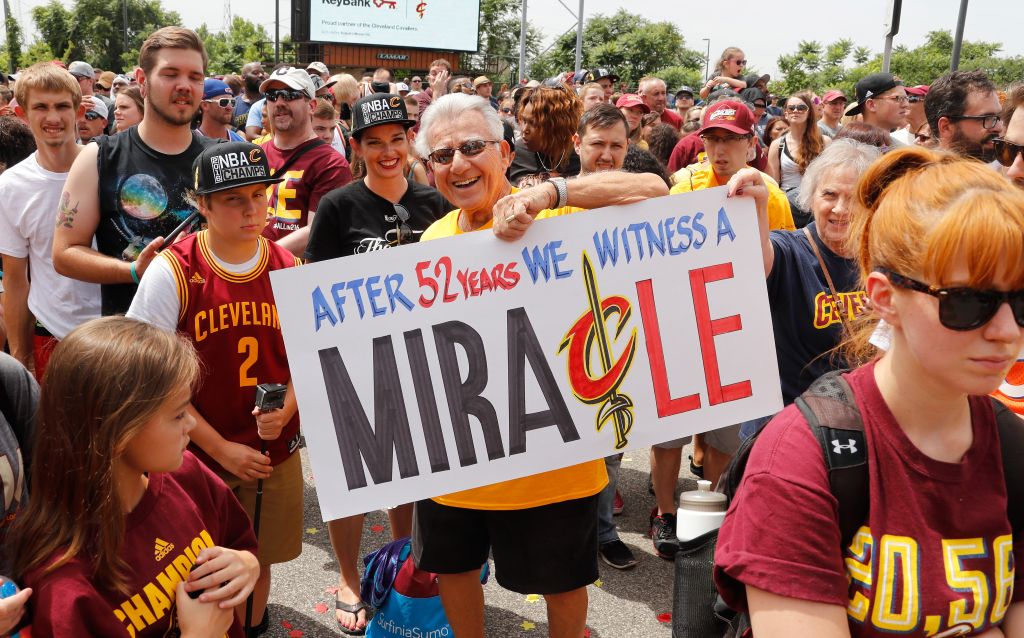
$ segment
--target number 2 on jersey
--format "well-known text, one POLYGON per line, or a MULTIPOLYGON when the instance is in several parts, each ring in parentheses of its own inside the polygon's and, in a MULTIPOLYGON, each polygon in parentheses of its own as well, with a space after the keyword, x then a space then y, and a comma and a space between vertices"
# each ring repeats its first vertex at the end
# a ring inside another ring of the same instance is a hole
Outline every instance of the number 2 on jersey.
POLYGON ((238 343, 238 353, 246 356, 239 369, 239 383, 240 387, 255 387, 258 383, 256 378, 248 375, 250 368, 256 363, 258 356, 258 341, 253 337, 242 337, 238 343))

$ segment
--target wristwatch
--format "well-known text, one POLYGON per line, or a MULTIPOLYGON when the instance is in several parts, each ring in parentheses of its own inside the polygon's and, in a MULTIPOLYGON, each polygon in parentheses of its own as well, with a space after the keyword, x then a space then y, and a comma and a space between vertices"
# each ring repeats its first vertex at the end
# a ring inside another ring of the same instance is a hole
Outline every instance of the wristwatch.
POLYGON ((556 190, 557 198, 556 202, 553 208, 561 208, 567 204, 567 185, 565 177, 553 177, 546 180, 554 186, 556 190))

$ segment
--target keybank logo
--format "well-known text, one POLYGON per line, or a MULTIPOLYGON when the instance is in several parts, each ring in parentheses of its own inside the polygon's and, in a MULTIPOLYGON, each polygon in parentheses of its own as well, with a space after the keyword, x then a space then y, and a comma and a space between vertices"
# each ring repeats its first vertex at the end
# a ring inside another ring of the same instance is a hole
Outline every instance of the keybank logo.
POLYGON ((174 545, 156 537, 155 542, 154 556, 157 562, 161 561, 165 557, 174 549, 174 545))
POLYGON ((322 0, 322 4, 338 6, 359 7, 364 7, 369 8, 371 5, 371 0, 322 0))
POLYGON ((384 634, 390 637, 411 638, 448 638, 454 635, 449 625, 433 629, 427 629, 416 626, 408 627, 395 623, 393 619, 384 619, 382 614, 378 613, 373 620, 383 632, 388 632, 384 634))

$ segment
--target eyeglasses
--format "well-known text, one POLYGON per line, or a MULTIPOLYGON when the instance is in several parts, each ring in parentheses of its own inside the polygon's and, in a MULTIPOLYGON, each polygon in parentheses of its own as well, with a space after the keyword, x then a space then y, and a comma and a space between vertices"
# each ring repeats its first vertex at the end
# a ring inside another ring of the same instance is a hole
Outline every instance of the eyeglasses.
POLYGON ((750 139, 753 135, 730 135, 716 136, 703 134, 698 137, 706 144, 731 143, 750 139))
POLYGON ((997 138, 992 141, 996 154, 996 158, 1002 166, 1011 167, 1018 155, 1024 154, 1024 145, 1020 145, 1001 138, 997 138))
POLYGON ((401 245, 406 243, 410 243, 413 236, 413 232, 407 223, 411 217, 409 211, 402 205, 397 203, 393 205, 397 217, 395 221, 396 225, 395 229, 396 235, 394 239, 388 240, 392 246, 401 245))
POLYGON ((203 102, 214 104, 222 108, 234 107, 236 102, 236 98, 230 97, 232 98, 221 98, 214 100, 203 100, 203 102))
POLYGON ((753 105, 756 109, 764 109, 766 108, 766 104, 761 102, 754 102, 753 105))
POLYGON ((907 97, 908 102, 912 104, 918 103, 924 100, 922 97, 918 95, 911 95, 907 97))
POLYGON ((86 120, 93 121, 100 119, 106 119, 101 114, 94 112, 90 111, 86 112, 84 116, 86 120))
POLYGON ((289 102, 309 97, 307 95, 304 91, 289 89, 269 89, 264 94, 267 102, 271 103, 276 102, 281 98, 289 102))
POLYGON ((436 149, 427 156, 432 162, 441 165, 446 165, 451 164, 454 159, 456 151, 467 157, 477 156, 484 151, 487 144, 498 144, 502 140, 470 140, 455 148, 444 148, 436 149))
POLYGON ((1018 325, 1024 327, 1024 290, 1009 291, 981 290, 967 287, 943 288, 928 285, 881 267, 877 271, 885 274, 894 285, 907 289, 931 295, 939 299, 939 323, 949 329, 959 331, 973 330, 989 322, 995 315, 1003 303, 1009 304, 1018 325))
POLYGON ((909 98, 906 96, 894 95, 889 96, 877 97, 868 98, 868 99, 879 100, 889 100, 894 101, 899 104, 905 104, 909 103, 909 98))
POLYGON ((797 104, 793 105, 786 105, 784 109, 788 112, 804 112, 808 111, 808 106, 805 104, 797 104))
POLYGON ((107 87, 101 84, 97 83, 98 84, 94 84, 94 91, 106 91, 111 87, 107 87))
POLYGON ((984 129, 992 129, 1000 122, 1000 114, 987 114, 985 115, 971 115, 949 116, 949 119, 953 121, 966 120, 975 120, 980 121, 984 129))

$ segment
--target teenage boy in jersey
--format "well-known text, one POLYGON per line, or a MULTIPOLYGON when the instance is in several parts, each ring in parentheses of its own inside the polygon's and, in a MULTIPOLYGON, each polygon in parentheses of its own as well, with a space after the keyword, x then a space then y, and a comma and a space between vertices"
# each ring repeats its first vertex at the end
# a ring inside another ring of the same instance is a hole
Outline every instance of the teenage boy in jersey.
POLYGON ((283 169, 282 182, 272 187, 268 200, 268 223, 263 236, 278 242, 299 257, 303 254, 308 236, 308 230, 290 238, 294 232, 307 227, 313 217, 321 198, 329 192, 350 182, 352 178, 351 171, 345 157, 319 139, 313 129, 312 115, 316 105, 316 86, 308 73, 300 68, 282 67, 273 72, 259 87, 266 99, 267 117, 271 124, 274 137, 262 144, 272 169, 276 175, 283 169))
POLYGON ((145 99, 145 113, 139 125, 112 137, 101 137, 83 149, 72 167, 56 215, 63 221, 54 231, 53 260, 57 273, 83 281, 101 284, 103 315, 124 313, 130 305, 140 278, 163 243, 163 238, 196 210, 185 198, 193 162, 203 149, 219 141, 197 135, 189 128, 202 96, 207 57, 201 40, 192 31, 178 27, 166 27, 153 32, 141 46, 136 77, 145 99))
POLYGON ((47 62, 37 64, 22 72, 17 87, 17 114, 29 123, 36 146, 36 152, 0 175, 0 254, 3 260, 4 284, 3 305, 11 353, 41 380, 50 353, 56 342, 78 325, 100 315, 100 293, 98 285, 84 283, 58 275, 52 264, 52 242, 54 231, 54 216, 69 170, 82 148, 76 142, 76 115, 84 110, 79 84, 63 69, 47 62))
MULTIPOLYGON (((321 200, 312 224, 305 256, 311 262, 390 248, 417 241, 424 230, 454 207, 436 190, 407 179, 405 169, 410 148, 408 129, 417 123, 408 115, 404 99, 396 94, 371 94, 357 101, 353 107, 352 146, 366 164, 365 178, 333 191, 321 200)), ((336 601, 337 619, 343 633, 362 632, 369 618, 359 594, 359 573, 357 567, 364 516, 360 514, 328 522, 328 529, 340 568, 339 583, 336 601)), ((398 538, 411 534, 412 504, 389 510, 392 536, 398 538)))
POLYGON ((301 554, 303 489, 299 454, 299 424, 295 399, 269 276, 270 271, 295 266, 299 261, 286 250, 260 236, 266 221, 267 187, 281 181, 273 177, 263 149, 247 142, 226 142, 205 150, 194 163, 195 200, 208 227, 168 247, 151 263, 127 315, 185 335, 193 342, 207 372, 193 397, 189 410, 196 420, 190 449, 228 484, 252 518, 258 481, 263 478, 259 539, 260 575, 253 592, 252 623, 255 630, 264 632, 270 621, 265 609, 270 587, 270 565, 289 561, 301 554), (288 383, 284 407, 264 414, 253 408, 257 384, 288 383), (267 453, 259 453, 264 443, 267 453))

